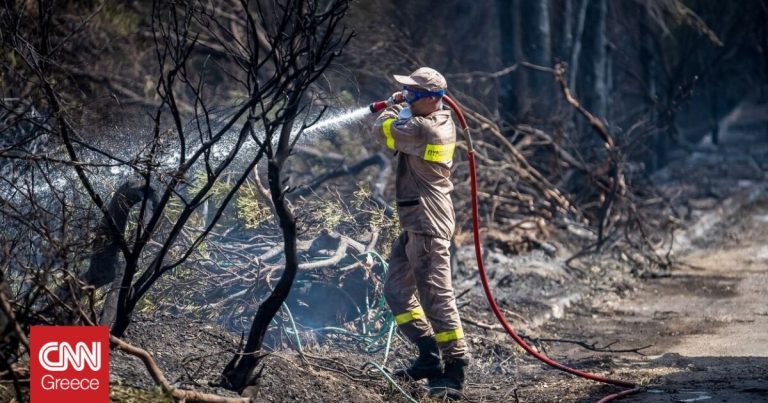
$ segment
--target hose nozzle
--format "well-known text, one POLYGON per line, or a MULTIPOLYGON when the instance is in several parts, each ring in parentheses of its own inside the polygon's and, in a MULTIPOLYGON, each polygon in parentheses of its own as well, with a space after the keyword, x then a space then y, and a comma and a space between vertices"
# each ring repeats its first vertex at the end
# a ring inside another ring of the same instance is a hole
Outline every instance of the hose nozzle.
POLYGON ((390 105, 387 99, 382 101, 372 102, 369 106, 371 113, 376 113, 384 109, 390 105))

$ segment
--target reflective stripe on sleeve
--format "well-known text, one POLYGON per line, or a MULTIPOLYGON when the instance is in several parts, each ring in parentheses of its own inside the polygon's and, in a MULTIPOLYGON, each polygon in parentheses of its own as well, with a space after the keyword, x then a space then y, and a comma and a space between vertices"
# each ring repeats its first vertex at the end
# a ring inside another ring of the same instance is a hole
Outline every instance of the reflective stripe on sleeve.
POLYGON ((457 340, 464 338, 464 333, 462 328, 458 328, 456 329, 439 332, 435 334, 435 338, 438 343, 445 343, 457 340))
POLYGON ((385 120, 382 126, 382 129, 386 139, 386 144, 389 149, 395 149, 395 140, 391 132, 391 126, 396 120, 394 117, 389 119, 385 120))
POLYGON ((410 322, 414 320, 420 319, 424 317, 424 311, 420 306, 412 310, 402 313, 395 316, 395 321, 397 325, 402 325, 410 322))
POLYGON ((452 160, 453 155, 455 147, 455 143, 450 143, 448 144, 427 144, 426 146, 425 153, 423 159, 427 161, 433 162, 437 162, 446 163, 452 160))

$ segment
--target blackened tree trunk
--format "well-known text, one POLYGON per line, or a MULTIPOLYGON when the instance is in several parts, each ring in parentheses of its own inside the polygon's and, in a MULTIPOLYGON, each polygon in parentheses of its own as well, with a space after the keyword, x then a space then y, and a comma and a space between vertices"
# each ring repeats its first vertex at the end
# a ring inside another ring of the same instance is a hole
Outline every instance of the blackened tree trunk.
MULTIPOLYGON (((285 53, 285 74, 291 79, 284 84, 285 101, 276 115, 286 120, 280 126, 265 120, 266 138, 264 144, 268 158, 268 174, 270 193, 277 217, 283 236, 285 262, 284 271, 272 292, 260 305, 254 318, 243 351, 234 355, 222 373, 221 385, 231 390, 241 391, 256 378, 256 369, 260 361, 263 342, 271 321, 287 298, 298 271, 297 240, 296 220, 287 204, 286 197, 288 190, 286 177, 282 171, 284 164, 290 155, 295 142, 307 126, 303 123, 294 137, 294 124, 302 108, 301 103, 305 98, 311 84, 318 79, 352 37, 338 27, 347 10, 348 2, 344 0, 337 0, 328 4, 325 12, 318 12, 320 2, 310 2, 299 0, 285 5, 283 19, 278 32, 282 33, 271 41, 273 48, 297 53, 285 53), (272 141, 272 133, 279 130, 276 150, 272 141)), ((257 68, 250 78, 258 85, 257 68)), ((249 25, 256 26, 252 15, 248 13, 249 25)))
POLYGON ((583 50, 583 55, 580 62, 582 67, 581 81, 582 86, 577 86, 577 90, 584 102, 584 106, 594 115, 604 119, 606 117, 608 96, 607 85, 607 45, 606 30, 607 0, 594 0, 589 2, 582 42, 583 50))
MULTIPOLYGON (((758 25, 760 28, 759 36, 762 50, 763 62, 762 75, 763 77, 762 84, 760 88, 761 92, 761 102, 765 103, 768 99, 768 1, 763 1, 761 4, 761 16, 758 25)), ((765 131, 767 137, 768 135, 768 122, 765 123, 765 131)))
MULTIPOLYGON (((528 0, 521 3, 522 31, 523 49, 525 60, 536 65, 550 67, 552 59, 549 0, 528 0)), ((548 119, 550 107, 554 97, 554 83, 549 73, 533 70, 527 70, 527 92, 531 99, 529 116, 536 120, 548 119)))
MULTIPOLYGON (((260 353, 266 333, 271 321, 287 298, 298 271, 297 238, 296 220, 286 203, 282 170, 284 163, 290 154, 291 148, 290 139, 293 126, 293 119, 282 126, 277 152, 268 162, 268 178, 271 197, 283 235, 285 264, 284 271, 273 291, 259 307, 252 323, 243 353, 234 357, 228 364, 223 373, 222 385, 229 389, 240 391, 250 384, 254 376, 254 372, 261 358, 260 353)), ((290 100, 290 105, 285 112, 289 116, 294 116, 297 112, 300 93, 294 92, 290 100)))
MULTIPOLYGON (((107 291, 100 320, 101 325, 111 326, 115 320, 117 311, 119 290, 121 286, 125 264, 121 266, 119 258, 119 240, 124 236, 130 212, 133 206, 145 200, 154 208, 157 202, 157 196, 154 189, 141 178, 134 178, 124 182, 112 198, 109 205, 110 216, 105 216, 96 231, 97 235, 94 249, 94 253, 91 257, 88 270, 81 277, 82 281, 97 288, 112 283, 113 287, 107 291), (112 229, 107 220, 113 219, 117 230, 112 229)), ((60 293, 66 290, 60 289, 60 293)), ((147 206, 142 204, 142 208, 147 206)))
POLYGON ((562 12, 557 15, 557 19, 552 21, 559 21, 559 25, 561 28, 556 45, 557 50, 554 56, 558 60, 567 62, 571 53, 573 45, 574 25, 574 0, 563 0, 562 12))
POLYGON ((658 54, 657 43, 654 37, 655 33, 652 30, 654 23, 646 12, 642 17, 638 19, 641 42, 640 51, 640 62, 642 66, 643 78, 646 85, 646 114, 651 122, 655 122, 656 126, 650 137, 649 151, 644 159, 647 172, 653 172, 666 164, 668 144, 668 135, 664 129, 658 106, 653 104, 661 98, 661 88, 662 82, 660 69, 661 65, 658 54))
POLYGON ((573 41, 570 52, 568 65, 569 69, 568 82, 570 91, 575 93, 579 67, 579 63, 582 47, 582 41, 587 11, 589 0, 579 0, 574 28, 573 41))
MULTIPOLYGON (((522 1, 521 12, 523 23, 523 48, 526 59, 531 63, 548 67, 551 63, 551 34, 549 16, 549 4, 548 0, 542 0, 530 1, 522 1)), ((537 75, 532 76, 535 77, 541 76, 541 79, 531 80, 532 82, 537 81, 542 82, 545 78, 549 83, 553 80, 545 74, 537 75)), ((541 88, 533 83, 532 88, 535 90, 541 88)))
MULTIPOLYGON (((509 67, 521 61, 522 57, 520 25, 520 0, 497 0, 496 4, 500 34, 500 51, 502 67, 509 67)), ((512 73, 501 76, 499 84, 499 92, 500 114, 502 118, 514 120, 518 117, 518 113, 522 109, 522 101, 525 97, 522 77, 524 77, 523 71, 519 68, 512 73)))

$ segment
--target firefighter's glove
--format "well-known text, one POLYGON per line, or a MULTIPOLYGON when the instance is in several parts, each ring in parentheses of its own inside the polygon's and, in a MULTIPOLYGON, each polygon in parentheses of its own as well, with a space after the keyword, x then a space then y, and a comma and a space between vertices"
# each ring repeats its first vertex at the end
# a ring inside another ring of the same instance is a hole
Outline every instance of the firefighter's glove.
POLYGON ((394 93, 387 99, 387 103, 390 107, 392 105, 399 104, 405 101, 405 98, 402 92, 403 91, 399 91, 394 93))

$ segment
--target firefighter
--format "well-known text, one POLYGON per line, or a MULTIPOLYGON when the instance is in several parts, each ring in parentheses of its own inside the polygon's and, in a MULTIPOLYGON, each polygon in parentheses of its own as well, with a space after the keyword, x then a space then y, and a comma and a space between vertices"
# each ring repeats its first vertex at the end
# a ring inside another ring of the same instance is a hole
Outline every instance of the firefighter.
POLYGON ((459 398, 465 382, 465 369, 470 361, 451 282, 450 254, 449 247, 455 224, 455 214, 450 194, 453 189, 450 174, 456 139, 456 129, 449 110, 443 108, 442 99, 448 87, 445 78, 433 68, 421 67, 408 76, 394 75, 395 80, 403 85, 402 90, 394 93, 388 101, 389 105, 374 122, 373 135, 381 144, 394 152, 397 160, 396 179, 396 201, 398 215, 403 231, 392 245, 388 274, 384 284, 384 294, 400 331, 418 347, 419 355, 410 367, 394 371, 402 379, 427 379, 431 396, 459 398))

